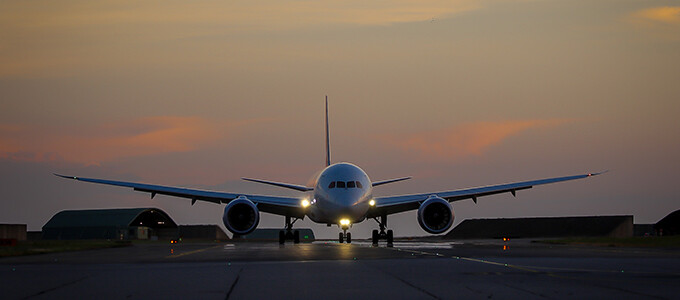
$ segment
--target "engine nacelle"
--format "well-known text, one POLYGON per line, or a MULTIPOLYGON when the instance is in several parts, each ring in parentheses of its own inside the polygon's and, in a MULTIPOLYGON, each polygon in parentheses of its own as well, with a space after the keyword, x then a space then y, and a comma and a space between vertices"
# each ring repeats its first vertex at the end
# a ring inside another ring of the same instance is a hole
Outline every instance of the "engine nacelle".
POLYGON ((454 219, 454 213, 448 201, 442 198, 435 196, 430 196, 426 201, 422 203, 418 210, 417 215, 418 222, 422 229, 429 233, 436 234, 442 233, 449 229, 453 223, 454 219))
POLYGON ((244 196, 240 196, 230 202, 224 209, 223 222, 227 229, 234 234, 241 235, 247 234, 255 230, 259 222, 259 210, 255 204, 244 196))

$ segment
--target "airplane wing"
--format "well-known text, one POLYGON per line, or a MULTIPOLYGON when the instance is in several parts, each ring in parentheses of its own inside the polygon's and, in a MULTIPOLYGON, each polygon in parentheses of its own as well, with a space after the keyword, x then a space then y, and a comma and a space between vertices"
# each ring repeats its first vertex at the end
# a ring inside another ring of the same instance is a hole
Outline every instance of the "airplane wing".
POLYGON ((528 181, 488 186, 471 188, 449 191, 430 193, 391 196, 375 198, 375 207, 369 215, 369 217, 376 217, 382 215, 387 215, 411 210, 418 209, 421 203, 426 200, 429 196, 435 195, 451 202, 460 200, 471 199, 476 202, 478 197, 510 192, 514 196, 518 190, 530 189, 534 186, 585 178, 605 173, 606 172, 584 174, 580 175, 552 178, 528 181))
POLYGON ((193 204, 198 200, 216 203, 228 203, 232 200, 240 196, 244 196, 256 204, 259 210, 265 212, 280 215, 302 218, 304 213, 301 203, 301 199, 292 197, 269 196, 231 193, 219 192, 195 189, 155 185, 139 183, 98 179, 73 176, 68 176, 57 174, 53 174, 60 177, 79 181, 102 184, 126 187, 132 188, 136 191, 146 192, 151 193, 151 199, 157 194, 166 195, 191 199, 193 204))

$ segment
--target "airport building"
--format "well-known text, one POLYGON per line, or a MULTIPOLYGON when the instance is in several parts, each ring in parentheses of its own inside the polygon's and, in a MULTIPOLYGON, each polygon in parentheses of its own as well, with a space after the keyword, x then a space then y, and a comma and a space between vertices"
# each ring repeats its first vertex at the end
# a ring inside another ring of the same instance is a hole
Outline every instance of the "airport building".
POLYGON ((42 228, 42 235, 43 239, 69 240, 74 239, 117 239, 126 240, 130 239, 175 238, 177 233, 177 225, 168 214, 157 208, 123 208, 121 209, 75 210, 62 211, 53 216, 42 228))
POLYGON ((216 225, 180 225, 178 228, 178 237, 182 239, 195 239, 218 240, 228 240, 229 238, 222 228, 216 225))
POLYGON ((21 241, 27 240, 27 224, 0 224, 0 239, 11 239, 21 241))
POLYGON ((596 216, 574 217, 552 217, 497 219, 475 219, 465 220, 442 238, 449 239, 526 238, 563 237, 633 237, 633 216, 628 214, 623 216, 596 216))

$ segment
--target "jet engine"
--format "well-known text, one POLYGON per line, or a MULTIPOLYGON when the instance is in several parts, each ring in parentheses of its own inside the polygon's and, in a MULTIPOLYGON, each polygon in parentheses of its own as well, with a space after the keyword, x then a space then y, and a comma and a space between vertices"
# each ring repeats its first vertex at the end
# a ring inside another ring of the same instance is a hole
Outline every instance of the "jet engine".
POLYGON ((417 216, 418 221, 422 229, 429 233, 436 234, 442 233, 449 229, 453 223, 454 217, 454 213, 448 201, 442 198, 435 196, 430 196, 427 200, 422 203, 418 209, 417 216))
POLYGON ((235 234, 242 235, 252 232, 257 226, 259 222, 259 210, 255 204, 244 196, 241 196, 228 203, 224 210, 223 221, 226 228, 231 232, 235 234))

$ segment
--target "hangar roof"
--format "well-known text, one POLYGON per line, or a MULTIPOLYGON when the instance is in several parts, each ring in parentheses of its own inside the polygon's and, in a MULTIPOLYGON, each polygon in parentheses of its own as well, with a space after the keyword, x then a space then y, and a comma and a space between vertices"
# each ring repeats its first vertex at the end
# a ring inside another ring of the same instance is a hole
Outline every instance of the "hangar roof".
POLYGON ((123 227, 136 226, 159 227, 177 227, 176 223, 171 219, 167 213, 157 208, 120 208, 118 209, 75 210, 68 210, 62 211, 53 216, 43 227, 43 231, 46 228, 87 227, 123 227))
POLYGON ((676 210, 665 217, 655 224, 654 225, 654 229, 658 230, 661 229, 663 235, 675 235, 680 234, 680 210, 676 210))

